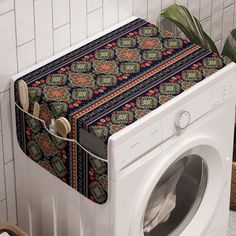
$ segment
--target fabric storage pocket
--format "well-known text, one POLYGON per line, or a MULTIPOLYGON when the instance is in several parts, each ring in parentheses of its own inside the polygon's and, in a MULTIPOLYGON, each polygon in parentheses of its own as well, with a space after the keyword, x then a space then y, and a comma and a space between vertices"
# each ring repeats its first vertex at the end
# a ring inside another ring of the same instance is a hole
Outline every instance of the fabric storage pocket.
POLYGON ((15 102, 15 114, 17 137, 19 145, 26 156, 58 178, 65 183, 75 189, 80 193, 94 202, 100 204, 106 203, 108 196, 108 180, 107 176, 108 172, 108 161, 105 159, 95 154, 86 147, 86 138, 82 145, 76 140, 61 137, 51 131, 48 125, 43 119, 36 117, 25 111, 15 102), (77 155, 73 155, 74 152, 77 155))

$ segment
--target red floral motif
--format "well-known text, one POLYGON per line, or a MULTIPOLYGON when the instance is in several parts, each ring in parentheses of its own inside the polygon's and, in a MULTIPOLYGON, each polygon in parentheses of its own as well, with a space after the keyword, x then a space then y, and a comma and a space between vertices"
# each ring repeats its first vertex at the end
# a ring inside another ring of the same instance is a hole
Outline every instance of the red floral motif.
POLYGON ((95 60, 93 63, 94 69, 95 69, 97 73, 112 74, 117 74, 118 72, 118 68, 115 61, 101 61, 95 60))
POLYGON ((69 77, 70 82, 72 85, 72 86, 89 87, 94 87, 95 83, 94 84, 93 76, 89 74, 75 73, 71 73, 69 77))
POLYGON ((162 48, 162 44, 160 40, 157 38, 151 38, 141 37, 137 39, 139 40, 138 41, 141 47, 145 49, 160 49, 162 48))
POLYGON ((118 60, 125 61, 140 61, 141 59, 141 57, 138 50, 134 49, 126 49, 118 48, 116 51, 116 52, 118 56, 118 60))
POLYGON ((70 94, 67 88, 65 87, 50 86, 46 86, 44 89, 45 98, 48 100, 57 101, 68 101, 70 98, 70 94))

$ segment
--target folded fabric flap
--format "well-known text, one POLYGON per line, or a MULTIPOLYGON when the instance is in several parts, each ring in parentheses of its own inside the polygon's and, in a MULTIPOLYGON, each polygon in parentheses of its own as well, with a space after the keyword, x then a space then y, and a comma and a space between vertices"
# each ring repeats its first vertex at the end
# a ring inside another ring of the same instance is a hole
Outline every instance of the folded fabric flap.
POLYGON ((85 130, 86 129, 80 128, 79 131, 79 136, 80 144, 90 151, 91 152, 95 154, 104 159, 108 159, 107 158, 106 144, 100 139, 94 135, 85 130))
POLYGON ((163 223, 168 220, 169 217, 174 209, 176 205, 176 188, 179 180, 184 170, 184 164, 180 162, 178 165, 168 171, 168 173, 162 177, 166 180, 164 181, 160 181, 161 183, 156 186, 149 201, 144 219, 144 232, 149 232, 154 229, 157 225, 163 223), (169 174, 169 171, 170 171, 172 175, 169 174), (166 178, 168 175, 168 179, 166 178))

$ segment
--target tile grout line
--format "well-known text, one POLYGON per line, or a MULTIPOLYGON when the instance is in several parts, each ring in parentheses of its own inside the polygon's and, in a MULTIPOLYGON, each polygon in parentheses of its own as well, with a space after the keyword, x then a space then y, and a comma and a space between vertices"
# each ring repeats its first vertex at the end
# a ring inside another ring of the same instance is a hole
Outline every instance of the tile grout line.
POLYGON ((65 23, 64 24, 59 26, 55 28, 54 27, 54 31, 63 27, 70 24, 70 21, 65 23))
POLYGON ((234 5, 234 9, 233 20, 233 29, 235 27, 235 0, 234 1, 234 3, 231 5, 234 5))
POLYGON ((14 0, 14 14, 15 28, 15 36, 16 50, 16 59, 17 73, 18 71, 19 64, 18 59, 18 52, 17 37, 17 31, 16 16, 16 0, 14 0))
POLYGON ((27 44, 35 40, 35 38, 34 38, 30 39, 30 40, 25 42, 18 45, 17 48, 18 48, 27 44))
POLYGON ((53 14, 54 10, 53 12, 54 3, 52 2, 55 0, 51 0, 51 4, 52 18, 52 41, 53 51, 53 55, 55 55, 55 50, 54 35, 54 12, 53 14))
POLYGON ((69 24, 70 36, 70 48, 72 45, 72 31, 71 24, 72 20, 71 7, 71 0, 69 0, 69 18, 70 22, 69 20, 70 26, 69 24))
POLYGON ((104 27, 104 1, 102 1, 102 30, 106 29, 104 27))
POLYGON ((235 5, 233 4, 229 5, 228 6, 223 8, 223 10, 225 10, 232 7, 233 6, 235 5))
MULTIPOLYGON (((6 189, 7 191, 6 184, 6 173, 4 161, 4 149, 3 140, 3 136, 2 137, 2 141, 1 139, 2 144, 3 160, 3 168, 4 182, 4 186, 5 192, 4 190, 5 194, 6 206, 6 215, 8 221, 8 202, 7 197, 7 193, 6 189)), ((3 127, 3 123, 2 110, 1 111, 1 127, 3 127)), ((3 131, 2 133, 1 131, 1 135, 3 135, 3 131)), ((2 102, 2 97, 1 100, 2 102)))
POLYGON ((135 0, 132 0, 132 16, 134 16, 134 8, 135 0))
POLYGON ((120 0, 117 0, 117 21, 119 24, 120 20, 119 21, 120 18, 120 10, 119 12, 120 6, 120 0))
POLYGON ((211 28, 212 24, 212 20, 213 10, 213 0, 211 0, 211 9, 210 22, 210 30, 209 34, 211 38, 212 30, 212 26, 211 28))
POLYGON ((102 2, 102 6, 97 8, 90 11, 86 11, 87 14, 93 13, 93 12, 102 8, 103 8, 103 0, 102 2))
POLYGON ((234 2, 226 6, 223 5, 223 9, 225 9, 229 7, 234 5, 236 3, 234 2))
POLYGON ((34 64, 38 63, 37 62, 37 58, 36 60, 37 56, 36 45, 37 45, 36 38, 36 22, 35 7, 35 1, 33 1, 33 7, 34 21, 34 41, 35 39, 34 44, 34 55, 35 53, 34 58, 34 64))
POLYGON ((87 10, 88 12, 88 2, 87 4, 88 0, 86 0, 86 38, 88 38, 88 15, 87 10))
POLYGON ((0 17, 11 12, 15 10, 14 8, 12 9, 7 11, 0 14, 0 17))

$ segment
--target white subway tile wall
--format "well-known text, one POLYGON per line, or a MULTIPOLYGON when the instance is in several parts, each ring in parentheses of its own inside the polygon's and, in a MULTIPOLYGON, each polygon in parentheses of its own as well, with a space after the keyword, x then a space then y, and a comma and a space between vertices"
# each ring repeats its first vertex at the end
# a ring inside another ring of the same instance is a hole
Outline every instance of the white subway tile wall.
POLYGON ((64 24, 66 25, 61 26, 58 28, 54 30, 54 53, 57 53, 69 47, 70 47, 70 28, 69 24, 64 24))
POLYGON ((101 8, 96 10, 92 12, 90 12, 87 16, 87 21, 88 25, 87 30, 88 37, 93 35, 99 32, 103 29, 103 13, 101 8))
POLYGON ((53 55, 53 29, 52 24, 53 26, 52 11, 52 2, 47 0, 35 0, 34 3, 34 13, 35 33, 35 45, 36 57, 36 61, 39 62, 53 55))
POLYGON ((1 109, 0 130, 0 217, 6 219, 12 222, 16 222, 14 169, 13 152, 11 131, 11 119, 9 89, 9 80, 10 76, 59 52, 108 27, 133 15, 147 19, 154 23, 160 22, 160 13, 161 9, 168 7, 169 4, 176 3, 187 6, 192 13, 202 21, 204 29, 208 32, 216 43, 217 47, 221 49, 227 36, 236 25, 236 16, 235 18, 236 7, 235 0, 145 0, 19 0, 0 0, 0 30, 2 33, 0 39, 0 79, 1 83, 0 90, 0 111, 1 109))

